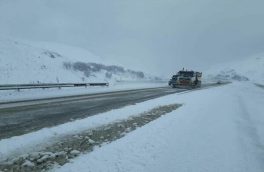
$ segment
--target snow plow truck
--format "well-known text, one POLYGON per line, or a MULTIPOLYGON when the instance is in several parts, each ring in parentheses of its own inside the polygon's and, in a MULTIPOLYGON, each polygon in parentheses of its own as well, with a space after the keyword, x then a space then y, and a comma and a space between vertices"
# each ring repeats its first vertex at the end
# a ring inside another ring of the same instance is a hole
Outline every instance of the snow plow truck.
POLYGON ((175 88, 194 88, 201 87, 201 82, 202 74, 201 72, 189 71, 182 69, 184 70, 179 71, 176 75, 173 75, 168 84, 172 87, 175 88))

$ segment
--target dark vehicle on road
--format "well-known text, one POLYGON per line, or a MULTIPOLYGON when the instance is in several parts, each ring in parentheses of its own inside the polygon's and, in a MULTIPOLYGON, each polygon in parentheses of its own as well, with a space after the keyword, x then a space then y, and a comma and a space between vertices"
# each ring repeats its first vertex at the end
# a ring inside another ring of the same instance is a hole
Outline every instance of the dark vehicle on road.
POLYGON ((183 69, 183 70, 180 71, 170 79, 169 84, 168 82, 169 86, 170 86, 174 88, 194 88, 201 87, 201 80, 202 74, 201 72, 189 71, 183 69))

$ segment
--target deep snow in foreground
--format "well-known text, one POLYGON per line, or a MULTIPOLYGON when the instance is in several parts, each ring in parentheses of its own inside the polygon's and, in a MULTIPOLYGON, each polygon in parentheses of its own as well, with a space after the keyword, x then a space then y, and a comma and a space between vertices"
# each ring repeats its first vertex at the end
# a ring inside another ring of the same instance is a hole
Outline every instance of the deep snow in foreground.
MULTIPOLYGON (((263 97, 264 93, 264 89, 257 87, 249 82, 231 84, 221 87, 192 92, 187 94, 176 94, 149 101, 149 103, 154 102, 162 104, 167 103, 184 103, 183 107, 163 117, 140 128, 123 138, 97 149, 90 153, 82 155, 71 162, 60 168, 53 169, 60 172, 73 171, 90 171, 94 172, 117 171, 158 172, 162 171, 171 172, 175 171, 184 172, 214 172, 218 171, 239 172, 259 172, 264 170, 264 125, 263 107, 264 101, 263 97)), ((140 104, 134 107, 140 106, 140 104)))

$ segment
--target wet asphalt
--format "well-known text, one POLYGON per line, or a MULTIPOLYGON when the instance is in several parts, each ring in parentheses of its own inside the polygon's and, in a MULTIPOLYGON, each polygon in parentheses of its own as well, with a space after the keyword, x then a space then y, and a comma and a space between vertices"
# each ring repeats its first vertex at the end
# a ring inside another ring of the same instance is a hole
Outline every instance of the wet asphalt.
POLYGON ((42 100, 38 100, 19 102, 0 104, 0 140, 6 138, 17 136, 41 129, 46 127, 50 127, 54 126, 78 119, 84 118, 101 113, 111 110, 138 103, 163 96, 180 92, 185 91, 184 89, 175 89, 168 87, 159 87, 161 88, 140 89, 136 90, 122 91, 89 95, 83 95, 48 99, 42 100))

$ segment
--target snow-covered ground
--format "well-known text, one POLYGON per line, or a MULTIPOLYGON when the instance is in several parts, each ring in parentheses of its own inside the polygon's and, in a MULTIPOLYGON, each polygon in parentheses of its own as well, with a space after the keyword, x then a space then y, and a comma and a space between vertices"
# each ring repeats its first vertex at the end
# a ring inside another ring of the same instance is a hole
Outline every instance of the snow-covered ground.
POLYGON ((249 80, 256 83, 264 84, 264 55, 256 55, 258 56, 253 56, 239 61, 235 61, 223 64, 220 64, 212 67, 208 70, 203 73, 205 74, 204 79, 206 81, 216 81, 220 80, 229 81, 244 81, 249 80))
POLYGON ((121 66, 114 65, 91 53, 88 50, 70 46, 52 43, 44 43, 16 40, 0 37, 0 84, 17 84, 40 83, 56 83, 79 82, 104 82, 127 81, 137 81, 156 80, 159 78, 143 73, 143 72, 125 68, 121 66))
POLYGON ((158 99, 159 102, 165 103, 184 103, 183 107, 127 135, 126 137, 97 149, 89 154, 83 155, 77 158, 71 162, 56 170, 61 172, 76 171, 91 171, 95 172, 116 171, 158 172, 163 171, 171 172, 175 171, 184 172, 214 172, 218 171, 239 172, 260 172, 264 170, 264 124, 263 108, 264 100, 263 98, 264 90, 249 83, 235 83, 226 86, 179 95, 177 94, 158 99))
POLYGON ((104 59, 93 54, 85 49, 66 45, 47 42, 35 42, 22 40, 18 40, 11 38, 0 37, 0 85, 10 84, 49 83, 80 83, 103 82, 111 83, 109 87, 70 88, 54 89, 44 89, 13 91, 4 91, 0 90, 0 102, 46 98, 53 97, 74 95, 94 93, 105 92, 129 89, 148 88, 161 86, 165 86, 167 83, 161 83, 161 79, 140 71, 131 70, 121 66, 114 65, 104 59))
POLYGON ((263 171, 264 167, 264 124, 263 107, 264 101, 263 97, 264 93, 264 89, 256 86, 250 82, 237 82, 223 86, 190 92, 179 93, 155 99, 120 109, 111 111, 81 120, 75 121, 54 127, 45 129, 24 135, 2 140, 0 142, 0 155, 5 158, 11 155, 22 154, 32 150, 36 150, 42 146, 55 140, 64 135, 75 133, 81 131, 135 115, 161 105, 166 105, 176 103, 184 105, 176 110, 126 135, 125 137, 96 149, 92 153, 83 154, 61 167, 57 167, 52 170, 57 171, 103 171, 140 171, 144 172, 149 171, 154 171, 206 172, 226 171, 233 172, 246 172, 251 171, 258 172, 263 171))
POLYGON ((59 88, 42 89, 20 90, 21 91, 13 90, 8 90, 6 91, 0 90, 0 103, 3 102, 17 101, 38 99, 49 98, 68 96, 81 95, 85 94, 102 93, 116 91, 128 90, 135 89, 141 89, 148 88, 163 87, 167 86, 167 83, 163 82, 113 82, 107 87, 108 86, 104 86, 86 87, 88 88, 82 87, 75 87, 65 88, 57 89, 59 88))

